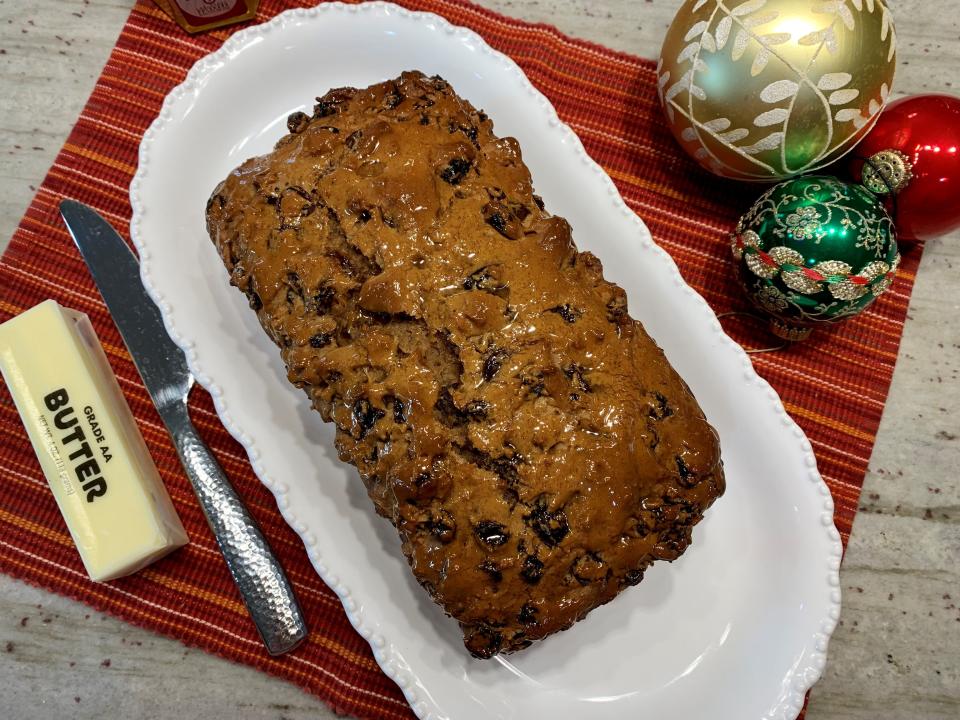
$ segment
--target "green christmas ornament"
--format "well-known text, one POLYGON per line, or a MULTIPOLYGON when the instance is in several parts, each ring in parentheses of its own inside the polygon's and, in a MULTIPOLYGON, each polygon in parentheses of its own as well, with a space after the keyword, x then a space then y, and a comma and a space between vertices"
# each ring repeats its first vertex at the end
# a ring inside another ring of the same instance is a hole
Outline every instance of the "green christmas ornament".
POLYGON ((768 190, 739 221, 732 239, 732 253, 739 266, 740 279, 749 298, 756 306, 771 316, 771 329, 777 336, 790 341, 805 340, 815 327, 835 323, 859 313, 890 287, 900 261, 893 221, 877 198, 862 186, 845 183, 829 176, 807 176, 786 181, 768 190))

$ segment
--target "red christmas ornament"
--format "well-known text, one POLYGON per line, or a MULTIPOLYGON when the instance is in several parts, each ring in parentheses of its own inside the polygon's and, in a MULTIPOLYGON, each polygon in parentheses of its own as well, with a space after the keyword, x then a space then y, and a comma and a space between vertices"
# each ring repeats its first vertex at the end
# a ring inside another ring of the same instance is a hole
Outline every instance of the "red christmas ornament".
POLYGON ((887 196, 886 202, 895 220, 899 240, 913 241, 931 239, 948 233, 960 227, 960 99, 949 95, 928 94, 908 97, 891 103, 882 114, 875 126, 852 153, 849 167, 854 180, 863 184, 880 196, 887 196))

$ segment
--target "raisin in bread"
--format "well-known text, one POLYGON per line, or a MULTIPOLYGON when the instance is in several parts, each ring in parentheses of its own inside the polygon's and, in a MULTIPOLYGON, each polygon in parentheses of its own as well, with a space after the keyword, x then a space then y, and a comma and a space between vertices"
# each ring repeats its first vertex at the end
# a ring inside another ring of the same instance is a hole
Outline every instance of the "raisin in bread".
POLYGON ((288 119, 289 132, 269 154, 246 161, 216 188, 207 206, 208 229, 235 286, 246 294, 263 327, 279 347, 291 382, 303 389, 325 420, 335 423, 339 457, 357 467, 376 509, 397 527, 406 557, 419 583, 461 625, 468 650, 479 658, 518 649, 570 625, 641 579, 650 562, 676 559, 690 543, 692 528, 725 487, 717 438, 689 390, 639 323, 628 316, 624 290, 604 280, 599 259, 577 251, 567 222, 543 209, 515 139, 496 137, 490 119, 458 96, 444 80, 406 71, 398 79, 363 89, 341 88, 320 97, 311 116, 298 112, 288 119))

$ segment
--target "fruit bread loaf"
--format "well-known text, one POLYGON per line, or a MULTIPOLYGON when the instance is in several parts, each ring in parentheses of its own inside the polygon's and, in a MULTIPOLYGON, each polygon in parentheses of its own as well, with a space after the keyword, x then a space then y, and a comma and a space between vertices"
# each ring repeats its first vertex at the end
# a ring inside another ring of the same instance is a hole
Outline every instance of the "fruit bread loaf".
POLYGON ((641 579, 651 561, 676 559, 690 544, 692 528, 725 487, 717 437, 687 387, 628 309, 624 290, 604 280, 599 259, 576 249, 567 221, 550 214, 534 191, 516 139, 495 136, 490 118, 456 95, 444 79, 406 71, 399 78, 363 89, 338 88, 319 98, 311 114, 294 113, 273 152, 246 161, 215 189, 207 205, 207 227, 234 285, 244 292, 267 333, 279 347, 291 382, 304 390, 324 419, 335 424, 338 455, 357 468, 377 511, 394 523, 415 578, 462 628, 467 649, 478 658, 518 649, 569 626, 641 579))

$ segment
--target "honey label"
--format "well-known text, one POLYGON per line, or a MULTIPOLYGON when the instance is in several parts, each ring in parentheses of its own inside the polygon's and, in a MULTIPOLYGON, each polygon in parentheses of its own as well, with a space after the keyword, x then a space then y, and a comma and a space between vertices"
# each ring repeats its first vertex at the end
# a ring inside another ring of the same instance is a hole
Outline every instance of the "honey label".
POLYGON ((153 0, 187 32, 196 33, 231 24, 253 19, 260 0, 153 0))

